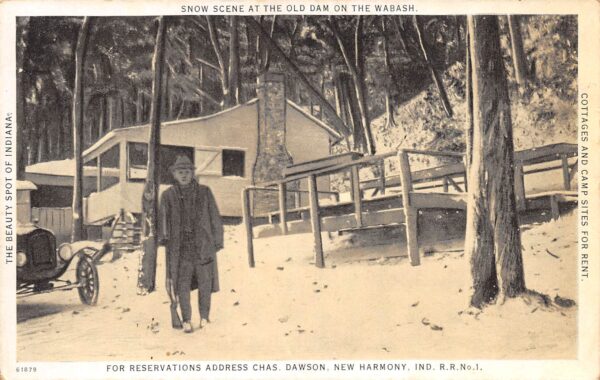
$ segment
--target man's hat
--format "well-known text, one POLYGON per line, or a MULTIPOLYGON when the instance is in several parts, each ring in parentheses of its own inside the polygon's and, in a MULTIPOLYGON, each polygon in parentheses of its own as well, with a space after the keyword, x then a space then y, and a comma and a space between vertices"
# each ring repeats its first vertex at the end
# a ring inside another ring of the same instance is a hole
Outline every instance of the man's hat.
POLYGON ((194 170, 195 168, 192 162, 188 157, 184 155, 181 155, 176 158, 175 164, 171 165, 170 170, 171 172, 177 169, 189 169, 194 170))

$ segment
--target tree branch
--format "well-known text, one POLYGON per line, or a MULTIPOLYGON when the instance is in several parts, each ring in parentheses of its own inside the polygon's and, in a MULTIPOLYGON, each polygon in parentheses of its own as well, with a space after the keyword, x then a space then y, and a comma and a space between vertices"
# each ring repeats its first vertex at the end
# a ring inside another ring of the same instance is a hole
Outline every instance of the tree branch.
POLYGON ((444 110, 448 117, 452 117, 453 113, 452 108, 450 103, 442 80, 439 74, 435 68, 428 54, 428 49, 423 34, 423 29, 420 17, 415 15, 414 18, 414 22, 417 32, 419 43, 426 63, 432 75, 434 81, 439 92, 440 97, 444 110))
POLYGON ((346 136, 350 133, 349 129, 344 122, 340 119, 335 110, 331 105, 317 89, 315 89, 308 79, 304 75, 301 71, 290 59, 285 53, 269 35, 256 20, 248 16, 246 19, 249 26, 265 40, 272 50, 272 52, 278 54, 280 57, 288 67, 305 86, 308 91, 329 114, 332 120, 334 128, 340 133, 346 136))
POLYGON ((197 61, 202 64, 217 71, 218 71, 222 70, 216 65, 205 60, 200 58, 196 58, 197 61))

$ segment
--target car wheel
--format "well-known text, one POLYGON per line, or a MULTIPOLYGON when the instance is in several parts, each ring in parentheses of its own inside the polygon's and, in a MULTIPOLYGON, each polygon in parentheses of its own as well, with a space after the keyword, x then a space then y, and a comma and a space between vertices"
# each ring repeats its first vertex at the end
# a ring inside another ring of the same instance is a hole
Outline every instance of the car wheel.
POLYGON ((97 269, 91 258, 85 255, 80 255, 76 270, 77 281, 79 285, 78 291, 81 302, 88 305, 95 305, 97 302, 99 291, 99 282, 97 269))

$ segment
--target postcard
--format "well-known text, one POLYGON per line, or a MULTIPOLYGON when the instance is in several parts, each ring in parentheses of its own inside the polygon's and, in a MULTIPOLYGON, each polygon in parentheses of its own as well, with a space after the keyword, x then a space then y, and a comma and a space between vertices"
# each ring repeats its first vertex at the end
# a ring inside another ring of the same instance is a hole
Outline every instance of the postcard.
POLYGON ((60 1, 11 0, 0 3, 2 156, 0 379, 19 379, 316 378, 499 379, 598 379, 600 343, 599 179, 598 172, 600 81, 600 7, 597 1, 349 1, 60 1))

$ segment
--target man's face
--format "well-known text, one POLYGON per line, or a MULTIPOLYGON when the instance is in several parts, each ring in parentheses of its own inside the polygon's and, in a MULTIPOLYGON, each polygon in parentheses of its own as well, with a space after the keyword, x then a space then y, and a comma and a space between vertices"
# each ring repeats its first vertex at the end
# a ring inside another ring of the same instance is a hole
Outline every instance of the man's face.
POLYGON ((173 173, 173 175, 175 179, 180 185, 184 186, 190 184, 192 180, 192 176, 193 174, 191 169, 175 169, 173 173))

